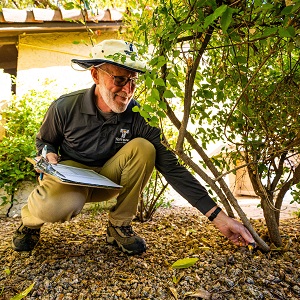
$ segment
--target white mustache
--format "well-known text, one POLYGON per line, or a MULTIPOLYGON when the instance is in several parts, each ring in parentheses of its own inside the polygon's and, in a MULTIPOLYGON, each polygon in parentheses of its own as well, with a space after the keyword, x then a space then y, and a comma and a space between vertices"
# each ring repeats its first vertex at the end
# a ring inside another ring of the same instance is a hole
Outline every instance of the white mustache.
POLYGON ((124 98, 128 98, 128 94, 125 92, 118 92, 120 93, 115 93, 116 96, 119 96, 124 98))

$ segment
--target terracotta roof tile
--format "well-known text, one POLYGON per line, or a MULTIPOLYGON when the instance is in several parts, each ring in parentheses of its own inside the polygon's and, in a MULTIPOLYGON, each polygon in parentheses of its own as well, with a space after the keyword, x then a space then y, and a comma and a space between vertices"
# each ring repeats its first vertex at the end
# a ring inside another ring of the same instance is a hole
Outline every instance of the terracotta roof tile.
POLYGON ((42 9, 38 8, 34 8, 33 11, 34 19, 37 21, 61 21, 61 14, 60 10, 42 9))
POLYGON ((13 9, 9 9, 3 8, 2 11, 4 22, 16 22, 20 23, 33 22, 35 21, 33 15, 32 11, 21 10, 13 9))
POLYGON ((60 9, 62 18, 64 20, 78 20, 83 19, 83 14, 82 16, 81 10, 75 9, 68 10, 64 9, 60 9))

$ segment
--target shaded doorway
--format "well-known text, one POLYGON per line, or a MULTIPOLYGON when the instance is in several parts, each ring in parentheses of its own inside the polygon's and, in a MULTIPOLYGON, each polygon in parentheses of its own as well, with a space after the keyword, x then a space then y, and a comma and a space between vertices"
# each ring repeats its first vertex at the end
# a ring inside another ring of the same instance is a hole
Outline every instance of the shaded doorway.
MULTIPOLYGON (((13 76, 14 79, 17 75, 17 67, 18 51, 15 44, 7 44, 1 45, 0 43, 0 69, 4 69, 4 72, 9 74, 13 76)), ((12 92, 15 94, 16 90, 15 80, 13 80, 11 88, 12 92)))

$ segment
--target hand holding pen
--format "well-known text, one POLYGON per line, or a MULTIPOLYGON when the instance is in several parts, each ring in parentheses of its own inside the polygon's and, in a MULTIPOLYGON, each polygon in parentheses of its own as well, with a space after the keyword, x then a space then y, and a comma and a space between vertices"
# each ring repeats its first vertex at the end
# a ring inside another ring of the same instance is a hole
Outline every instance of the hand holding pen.
POLYGON ((50 174, 55 175, 61 177, 65 177, 65 176, 61 174, 52 167, 52 163, 54 165, 58 163, 58 160, 59 158, 57 154, 53 153, 47 153, 47 145, 45 145, 42 151, 42 156, 36 165, 37 167, 40 171, 40 181, 41 179, 42 181, 44 172, 50 174), (48 154, 48 158, 47 159, 47 154, 48 154))

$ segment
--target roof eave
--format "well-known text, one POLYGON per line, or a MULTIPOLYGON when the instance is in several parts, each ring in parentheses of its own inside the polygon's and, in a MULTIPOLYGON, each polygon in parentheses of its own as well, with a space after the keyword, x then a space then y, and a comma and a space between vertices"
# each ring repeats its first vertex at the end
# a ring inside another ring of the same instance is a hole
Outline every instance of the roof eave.
POLYGON ((61 32, 83 32, 89 29, 95 31, 99 30, 104 31, 114 31, 119 30, 122 24, 123 15, 121 11, 111 8, 112 9, 97 10, 96 12, 77 10, 79 9, 66 10, 62 8, 58 10, 42 9, 35 8, 29 11, 3 8, 0 14, 0 38, 16 36, 23 34, 61 32))
POLYGON ((98 30, 105 31, 114 31, 119 30, 122 25, 122 21, 118 21, 114 22, 99 22, 95 23, 93 22, 89 22, 85 25, 81 23, 63 22, 46 22, 38 24, 37 23, 31 24, 12 24, 1 24, 0 37, 7 36, 17 36, 24 33, 40 33, 63 32, 82 32, 87 30, 87 28, 94 31, 98 30))

